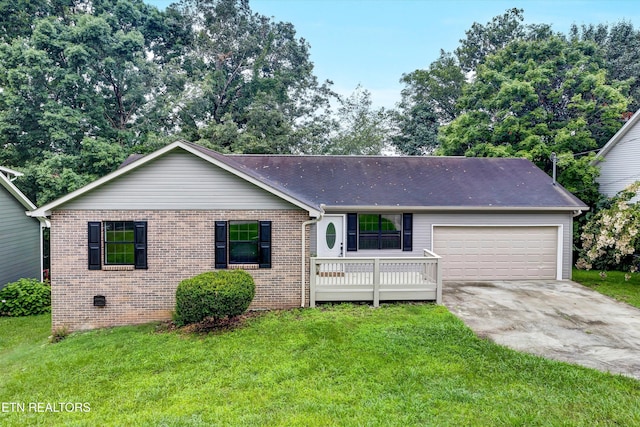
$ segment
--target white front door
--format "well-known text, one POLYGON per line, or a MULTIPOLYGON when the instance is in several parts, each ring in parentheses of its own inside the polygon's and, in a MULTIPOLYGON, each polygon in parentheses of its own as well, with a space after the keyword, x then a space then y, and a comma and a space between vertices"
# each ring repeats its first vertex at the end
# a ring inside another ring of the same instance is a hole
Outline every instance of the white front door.
POLYGON ((321 221, 317 223, 317 245, 318 257, 344 257, 344 215, 325 215, 321 221))

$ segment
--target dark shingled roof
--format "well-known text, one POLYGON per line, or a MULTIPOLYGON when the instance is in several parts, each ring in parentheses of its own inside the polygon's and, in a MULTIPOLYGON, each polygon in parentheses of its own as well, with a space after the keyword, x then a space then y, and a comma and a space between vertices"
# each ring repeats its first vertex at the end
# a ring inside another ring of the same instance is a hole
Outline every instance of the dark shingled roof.
POLYGON ((130 154, 118 167, 119 169, 124 167, 144 157, 144 155, 140 154, 130 154))
POLYGON ((528 160, 516 158, 491 158, 396 156, 304 156, 282 155, 224 155, 193 144, 188 145, 309 205, 318 207, 322 203, 330 207, 351 206, 365 206, 445 208, 543 208, 576 210, 589 208, 559 184, 553 185, 552 178, 528 160))

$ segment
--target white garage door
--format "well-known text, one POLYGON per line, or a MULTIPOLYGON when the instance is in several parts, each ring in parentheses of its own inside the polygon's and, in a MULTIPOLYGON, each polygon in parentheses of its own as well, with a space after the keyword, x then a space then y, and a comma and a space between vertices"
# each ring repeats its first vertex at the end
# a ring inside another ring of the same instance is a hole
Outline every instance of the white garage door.
POLYGON ((433 233, 433 251, 443 257, 443 280, 507 280, 530 279, 555 279, 557 270, 557 227, 483 227, 435 226, 433 233))

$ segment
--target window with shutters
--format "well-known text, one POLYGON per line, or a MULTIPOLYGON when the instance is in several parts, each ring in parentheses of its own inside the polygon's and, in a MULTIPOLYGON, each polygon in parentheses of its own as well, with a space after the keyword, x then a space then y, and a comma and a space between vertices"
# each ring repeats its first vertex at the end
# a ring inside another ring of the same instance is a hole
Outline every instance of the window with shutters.
POLYGON ((360 250, 369 249, 401 249, 401 228, 402 216, 397 214, 360 214, 358 218, 359 246, 360 250))
POLYGON ((258 221, 229 221, 229 262, 233 264, 243 264, 258 263, 259 245, 259 226, 258 221))
POLYGON ((347 216, 347 251, 400 249, 403 251, 412 251, 412 243, 413 215, 410 213, 399 214, 349 213, 347 216))
POLYGON ((104 266, 132 266, 138 269, 147 269, 147 223, 135 221, 106 221, 102 222, 88 222, 88 262, 90 270, 100 270, 104 266), (100 255, 104 252, 104 258, 100 255))
POLYGON ((228 268, 228 264, 256 264, 261 268, 271 268, 271 221, 260 221, 235 220, 231 221, 215 221, 215 268, 220 269, 228 268))
POLYGON ((134 237, 135 231, 133 221, 110 221, 104 223, 104 261, 106 265, 134 265, 135 244, 134 237))

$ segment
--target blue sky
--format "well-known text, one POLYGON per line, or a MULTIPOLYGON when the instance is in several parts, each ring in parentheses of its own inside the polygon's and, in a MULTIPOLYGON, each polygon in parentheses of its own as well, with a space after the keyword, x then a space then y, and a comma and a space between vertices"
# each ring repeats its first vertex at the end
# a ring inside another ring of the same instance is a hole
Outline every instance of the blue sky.
MULTIPOLYGON (((331 79, 338 93, 349 95, 359 83, 370 92, 375 106, 393 107, 400 98, 401 85, 399 80, 403 74, 426 67, 438 57, 440 50, 453 51, 474 21, 483 24, 512 7, 524 8, 525 23, 550 23, 554 30, 566 33, 572 24, 606 23, 613 24, 623 20, 632 22, 636 28, 640 28, 640 8, 635 0, 449 0, 249 0, 252 10, 280 21, 292 22, 299 37, 304 38, 311 46, 310 51, 316 74, 320 80, 331 79)), ((169 0, 144 0, 162 9, 173 2, 169 0)))

